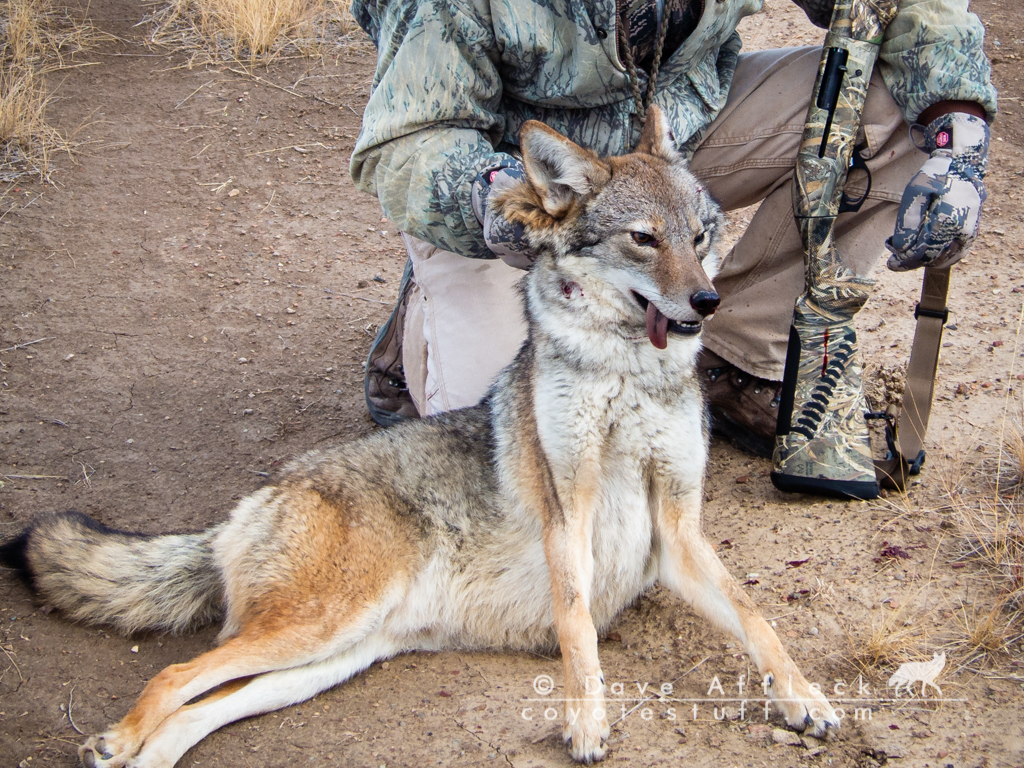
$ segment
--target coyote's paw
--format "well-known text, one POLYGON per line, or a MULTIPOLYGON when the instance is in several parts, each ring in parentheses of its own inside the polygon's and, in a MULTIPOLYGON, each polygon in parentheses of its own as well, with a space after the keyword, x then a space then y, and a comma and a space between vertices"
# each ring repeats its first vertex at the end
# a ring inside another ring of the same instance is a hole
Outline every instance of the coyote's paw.
POLYGON ((602 760, 606 753, 605 743, 611 733, 607 718, 603 696, 577 700, 567 701, 563 731, 563 740, 570 745, 572 758, 578 762, 589 764, 602 760))
POLYGON ((121 768, 130 767, 136 751, 120 743, 113 731, 102 734, 90 737, 77 751, 82 765, 86 768, 121 768))
POLYGON ((818 738, 825 738, 829 731, 838 731, 841 723, 839 718, 825 696, 811 685, 798 673, 786 680, 776 680, 771 673, 766 678, 766 686, 773 700, 780 708, 789 726, 796 730, 818 738))

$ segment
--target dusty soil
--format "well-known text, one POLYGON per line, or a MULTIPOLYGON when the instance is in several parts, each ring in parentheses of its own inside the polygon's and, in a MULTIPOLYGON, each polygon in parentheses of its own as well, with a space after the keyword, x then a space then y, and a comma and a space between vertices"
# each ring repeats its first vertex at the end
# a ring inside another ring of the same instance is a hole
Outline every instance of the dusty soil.
MULTIPOLYGON (((332 51, 323 61, 284 60, 248 76, 237 67, 180 68, 181 56, 144 47, 143 7, 120 0, 99 0, 89 10, 95 25, 123 39, 81 59, 96 64, 67 72, 50 117, 84 143, 76 162, 60 160, 56 188, 23 181, 6 189, 0 206, 0 539, 15 533, 38 511, 77 509, 113 526, 150 532, 201 528, 224 518, 234 501, 259 487, 266 473, 289 455, 373 430, 362 403, 362 360, 395 295, 404 258, 399 238, 373 199, 353 191, 346 169, 372 72, 373 50, 363 43, 332 51)), ((1019 183, 1024 172, 1021 66, 1024 24, 1010 1, 976 0, 972 7, 985 19, 1004 110, 995 130, 984 235, 955 275, 927 467, 906 497, 850 504, 781 495, 770 486, 767 463, 715 443, 709 470, 705 526, 728 567, 743 580, 809 677, 831 692, 839 680, 847 718, 838 740, 777 745, 749 686, 750 661, 730 639, 712 630, 670 594, 656 590, 624 613, 600 647, 616 720, 607 763, 656 764, 711 760, 721 765, 1000 766, 1024 764, 1024 647, 1012 631, 987 655, 971 647, 966 630, 990 612, 996 594, 990 572, 961 556, 958 521, 942 494, 954 482, 979 497, 989 494, 1000 443, 1020 422, 1018 328, 1024 285, 1024 244, 1019 183), (939 700, 896 698, 886 684, 895 664, 857 667, 876 636, 902 641, 908 659, 948 653, 939 700), (661 684, 674 683, 672 702, 656 699, 661 684), (909 558, 882 556, 894 544, 909 558)), ((180 764, 220 766, 337 765, 569 765, 569 760, 532 682, 541 674, 561 680, 560 662, 532 654, 437 653, 397 657, 300 706, 230 725, 196 746, 180 764)), ((49 615, 8 572, 0 574, 0 765, 73 765, 80 737, 119 719, 155 672, 210 648, 215 633, 125 638, 49 615)), ((907 357, 918 276, 886 274, 862 318, 863 346, 875 393, 907 357)), ((817 41, 798 10, 775 1, 745 25, 752 47, 817 41)))

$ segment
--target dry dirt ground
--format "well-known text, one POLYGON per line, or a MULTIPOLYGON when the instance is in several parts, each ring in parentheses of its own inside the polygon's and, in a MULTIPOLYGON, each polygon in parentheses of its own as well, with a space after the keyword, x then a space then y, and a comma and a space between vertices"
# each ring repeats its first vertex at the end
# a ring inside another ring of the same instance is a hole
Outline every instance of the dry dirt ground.
MULTIPOLYGON (((84 144, 76 161, 58 160, 57 187, 23 181, 6 187, 0 210, 0 539, 17 532, 37 511, 77 509, 115 527, 151 532, 201 528, 221 519, 281 461, 302 451, 372 431, 362 400, 362 363, 375 329, 387 316, 404 262, 399 236, 372 199, 353 190, 346 171, 372 72, 373 50, 364 44, 328 52, 323 61, 286 60, 248 76, 237 66, 181 67, 181 56, 145 46, 144 7, 121 0, 98 0, 88 10, 95 25, 122 38, 80 59, 93 65, 67 71, 50 118, 84 144)), ((962 561, 957 522, 942 493, 959 481, 973 498, 989 495, 1001 437, 1020 423, 1018 330, 1024 284, 1024 241, 1020 185, 1024 169, 1021 68, 1024 26, 1011 0, 976 0, 972 7, 985 19, 1004 110, 995 128, 984 235, 955 273, 927 466, 907 497, 852 504, 785 496, 770 487, 767 463, 716 443, 709 468, 705 527, 721 555, 780 633, 808 677, 832 692, 847 714, 840 737, 828 743, 776 744, 750 685, 750 661, 732 641, 704 625, 670 594, 656 590, 623 614, 600 646, 615 724, 607 763, 618 764, 993 766, 1024 765, 1024 647, 1012 631, 992 654, 978 653, 964 637, 993 605, 992 575, 974 560, 962 561), (871 652, 873 636, 905 640, 908 659, 948 654, 938 693, 911 699, 885 687, 894 664, 860 667, 851 661, 871 652), (673 683, 672 702, 657 699, 664 683, 673 683), (910 559, 882 557, 894 545, 910 559)), ((560 661, 529 654, 436 653, 397 657, 300 706, 229 725, 187 753, 182 766, 565 766, 570 762, 533 684, 539 674, 561 679, 560 661)), ((77 742, 123 716, 148 679, 167 664, 187 660, 212 645, 214 629, 189 637, 119 636, 49 615, 8 572, 0 575, 0 766, 73 765, 77 742)), ((883 373, 906 361, 918 275, 886 275, 861 319, 866 362, 883 373)), ((776 0, 744 26, 754 47, 818 41, 800 13, 776 0)))

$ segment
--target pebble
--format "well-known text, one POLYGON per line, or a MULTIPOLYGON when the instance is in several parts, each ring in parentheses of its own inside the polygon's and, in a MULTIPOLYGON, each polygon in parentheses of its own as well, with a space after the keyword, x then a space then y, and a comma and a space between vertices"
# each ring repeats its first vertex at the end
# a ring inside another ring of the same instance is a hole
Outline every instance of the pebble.
POLYGON ((810 630, 810 634, 815 636, 819 634, 819 629, 816 627, 812 627, 810 630))
POLYGON ((800 736, 793 732, 777 728, 772 731, 772 740, 776 743, 781 744, 785 744, 793 746, 803 746, 800 736))

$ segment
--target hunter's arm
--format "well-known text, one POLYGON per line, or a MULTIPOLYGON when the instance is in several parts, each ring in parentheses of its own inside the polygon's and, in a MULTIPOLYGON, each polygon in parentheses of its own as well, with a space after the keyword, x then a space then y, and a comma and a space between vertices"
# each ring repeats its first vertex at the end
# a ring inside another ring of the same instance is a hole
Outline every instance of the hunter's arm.
POLYGON ((358 189, 377 195, 385 212, 401 230, 447 250, 470 256, 493 257, 484 244, 481 227, 472 210, 471 189, 478 172, 507 158, 492 149, 503 135, 505 124, 499 109, 502 86, 497 67, 498 58, 486 2, 431 3, 407 0, 355 0, 352 13, 378 45, 378 59, 372 92, 351 162, 350 173, 358 189))
MULTIPOLYGON (((898 14, 886 30, 880 53, 878 66, 907 123, 926 122, 948 111, 964 111, 991 121, 996 113, 996 93, 991 84, 989 62, 983 50, 984 28, 979 18, 968 10, 968 0, 900 0, 898 14)), ((834 0, 794 0, 817 26, 827 27, 830 21, 834 0)))

